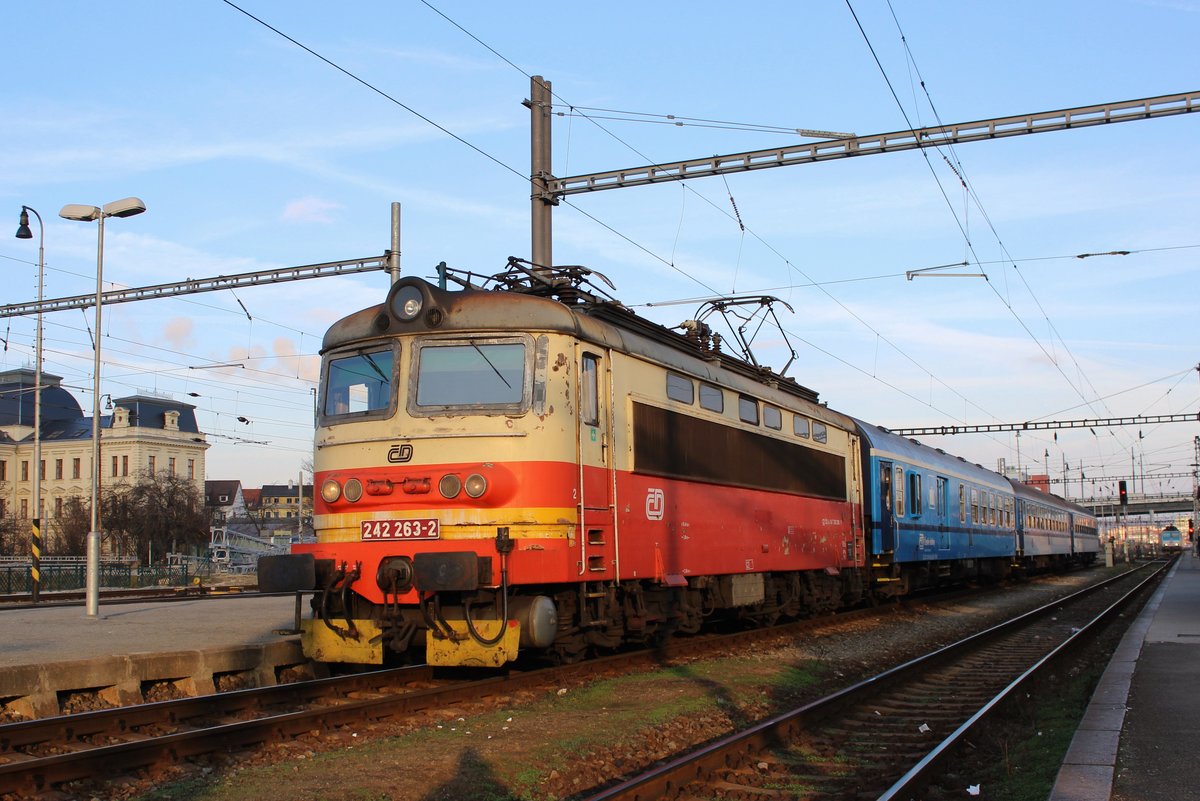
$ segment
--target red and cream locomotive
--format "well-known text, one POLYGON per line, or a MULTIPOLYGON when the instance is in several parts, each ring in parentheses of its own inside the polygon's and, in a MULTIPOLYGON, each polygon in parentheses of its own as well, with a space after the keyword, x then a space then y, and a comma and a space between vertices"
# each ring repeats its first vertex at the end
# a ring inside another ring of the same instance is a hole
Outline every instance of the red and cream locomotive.
POLYGON ((295 545, 291 556, 265 558, 260 565, 260 588, 313 591, 311 617, 302 621, 304 653, 320 661, 380 664, 398 657, 442 665, 502 665, 529 650, 560 661, 674 632, 695 632, 706 618, 728 615, 762 621, 834 609, 865 595, 861 452, 855 421, 818 403, 816 393, 761 367, 721 353, 699 325, 682 334, 647 321, 589 288, 583 269, 533 270, 513 260, 488 290, 456 276, 462 290, 451 291, 411 277, 395 282, 382 305, 359 311, 333 325, 324 339, 319 415, 314 452, 316 544, 295 545))

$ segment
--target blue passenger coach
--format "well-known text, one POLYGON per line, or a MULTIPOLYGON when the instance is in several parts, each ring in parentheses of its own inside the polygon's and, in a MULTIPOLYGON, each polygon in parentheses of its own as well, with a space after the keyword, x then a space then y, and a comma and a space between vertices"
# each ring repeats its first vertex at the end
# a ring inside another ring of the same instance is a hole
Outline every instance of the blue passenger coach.
POLYGON ((1011 481, 1017 500, 1018 558, 1025 567, 1035 570, 1059 569, 1075 565, 1091 564, 1100 550, 1098 528, 1095 517, 1083 507, 1016 481, 1011 481))
POLYGON ((877 593, 896 596, 921 587, 979 578, 1000 579, 1012 569, 1016 552, 1015 498, 1012 484, 1002 476, 980 466, 858 420, 863 453, 868 556, 877 593))

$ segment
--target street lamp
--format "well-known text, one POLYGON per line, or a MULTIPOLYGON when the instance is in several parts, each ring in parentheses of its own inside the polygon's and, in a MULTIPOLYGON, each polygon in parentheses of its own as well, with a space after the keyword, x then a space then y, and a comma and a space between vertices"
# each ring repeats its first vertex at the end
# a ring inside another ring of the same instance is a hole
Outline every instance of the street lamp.
POLYGON ((38 309, 36 317, 34 399, 34 442, 33 513, 31 533, 31 597, 34 604, 38 603, 40 592, 40 558, 42 546, 42 538, 40 529, 41 495, 41 405, 43 346, 42 312, 44 267, 44 225, 39 213, 30 207, 22 205, 16 239, 32 239, 33 235, 29 226, 29 212, 33 213, 39 224, 38 288, 37 295, 38 309))
POLYGON ((100 390, 102 291, 104 220, 110 217, 131 217, 146 211, 144 203, 135 196, 111 202, 101 207, 69 203, 60 210, 60 218, 79 221, 96 221, 98 225, 97 268, 94 344, 94 389, 93 393, 91 526, 87 538, 86 567, 86 613, 88 617, 98 617, 99 571, 101 536, 99 481, 101 467, 100 458, 100 390))

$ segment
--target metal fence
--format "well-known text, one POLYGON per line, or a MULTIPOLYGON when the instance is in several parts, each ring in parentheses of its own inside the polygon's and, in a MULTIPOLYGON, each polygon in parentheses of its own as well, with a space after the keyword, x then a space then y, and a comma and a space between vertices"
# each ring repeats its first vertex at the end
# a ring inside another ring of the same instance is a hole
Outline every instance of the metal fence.
MULTIPOLYGON (((99 567, 99 584, 102 589, 122 589, 155 586, 184 586, 190 583, 192 575, 188 565, 161 565, 138 567, 126 562, 107 563, 102 562, 99 567)), ((86 564, 80 563, 64 564, 44 564, 40 566, 40 592, 83 590, 86 586, 86 564)), ((19 594, 32 592, 32 583, 29 564, 9 563, 0 564, 0 594, 19 594)))

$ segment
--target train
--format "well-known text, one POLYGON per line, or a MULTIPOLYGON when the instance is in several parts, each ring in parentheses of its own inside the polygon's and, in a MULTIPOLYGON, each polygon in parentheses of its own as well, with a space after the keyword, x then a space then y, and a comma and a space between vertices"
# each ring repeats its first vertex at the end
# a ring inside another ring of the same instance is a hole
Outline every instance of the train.
POLYGON ((1182 532, 1175 525, 1171 524, 1165 527, 1160 534, 1160 544, 1163 551, 1183 551, 1184 543, 1182 532))
POLYGON ((608 295, 586 268, 536 268, 515 258, 492 277, 443 270, 436 284, 411 276, 394 281, 384 301, 337 321, 324 336, 313 461, 315 542, 294 544, 291 553, 259 560, 259 589, 308 594, 311 614, 298 621, 305 655, 319 662, 500 667, 525 656, 562 663, 726 621, 754 625, 827 612, 951 583, 997 581, 1013 574, 1092 564, 1101 547, 1094 518, 1087 510, 944 452, 828 408, 815 391, 740 354, 726 353, 721 337, 696 319, 672 329, 639 316, 608 295))

